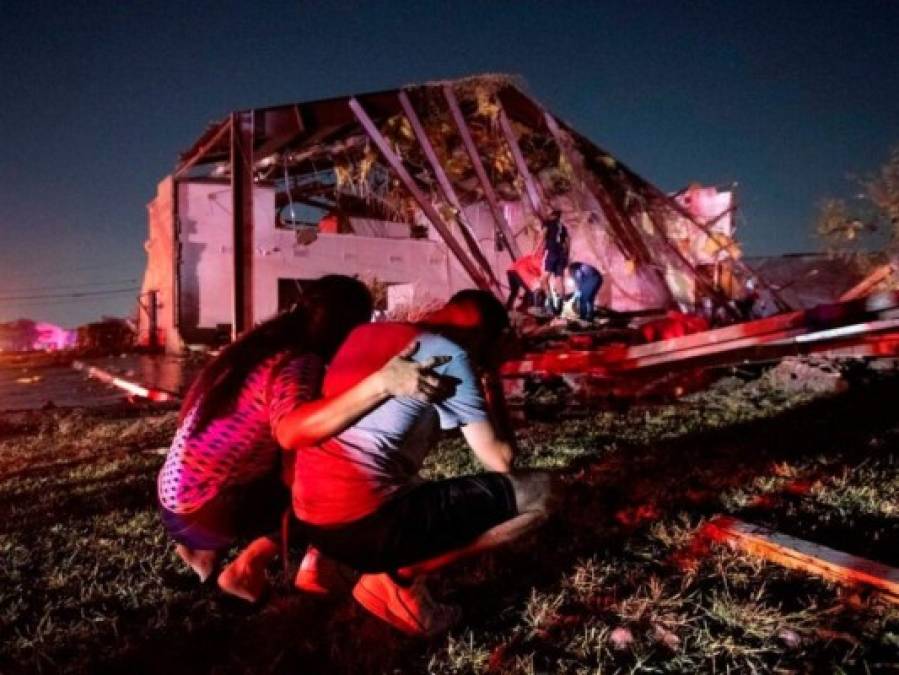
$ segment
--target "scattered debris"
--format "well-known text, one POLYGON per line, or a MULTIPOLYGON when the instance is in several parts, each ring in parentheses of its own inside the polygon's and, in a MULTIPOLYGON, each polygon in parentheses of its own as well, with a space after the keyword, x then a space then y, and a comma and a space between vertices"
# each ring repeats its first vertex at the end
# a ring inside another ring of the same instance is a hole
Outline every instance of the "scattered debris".
POLYGON ((140 384, 114 375, 108 371, 84 363, 80 361, 74 361, 71 367, 84 373, 89 377, 111 385, 123 390, 131 395, 147 399, 154 402, 170 402, 178 399, 178 395, 172 392, 144 386, 140 384))
POLYGON ((787 393, 839 393, 846 390, 848 384, 838 366, 831 360, 823 358, 786 357, 777 366, 769 370, 765 375, 770 385, 787 393))
MULTIPOLYGON (((502 368, 506 391, 511 400, 538 402, 537 392, 552 392, 551 401, 561 393, 583 405, 599 405, 604 399, 629 400, 650 397, 682 396, 716 380, 715 370, 725 367, 744 367, 790 359, 768 377, 771 384, 786 391, 841 392, 847 385, 839 369, 834 366, 833 358, 880 358, 894 360, 899 354, 899 293, 890 292, 859 299, 693 333, 678 323, 678 335, 640 345, 637 327, 615 328, 610 336, 602 326, 591 332, 575 332, 555 326, 535 328, 525 334, 525 355, 506 362, 502 368)), ((646 332, 654 336, 660 331, 654 329, 646 332)))
POLYGON ((636 641, 631 631, 625 627, 616 627, 609 635, 609 640, 615 650, 624 650, 630 647, 636 641))

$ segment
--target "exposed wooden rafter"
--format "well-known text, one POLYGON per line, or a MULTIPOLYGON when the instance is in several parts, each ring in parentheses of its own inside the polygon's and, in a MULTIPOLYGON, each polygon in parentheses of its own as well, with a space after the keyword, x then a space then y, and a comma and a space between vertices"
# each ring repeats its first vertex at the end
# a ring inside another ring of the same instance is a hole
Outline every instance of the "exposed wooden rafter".
POLYGON ((503 214, 493 187, 488 178, 479 154, 452 88, 451 84, 443 84, 443 92, 452 116, 485 197, 496 225, 498 235, 504 243, 513 260, 518 259, 521 254, 510 228, 503 214))
POLYGON ((418 142, 432 170, 446 201, 455 209, 460 231, 465 242, 474 259, 478 262, 492 284, 498 288, 499 284, 474 235, 454 188, 437 156, 435 151, 406 92, 400 90, 398 97, 405 115, 409 121, 418 142))
POLYGON ((179 165, 172 176, 176 180, 182 178, 193 166, 202 161, 212 148, 221 143, 227 134, 230 132, 233 115, 220 123, 220 126, 209 139, 200 146, 191 152, 179 165))
POLYGON ((483 290, 491 290, 490 285, 482 275, 475 264, 454 237, 450 229, 408 172, 399 156, 395 153, 377 127, 356 98, 350 98, 348 104, 352 112, 393 170, 445 242, 475 284, 483 290))
POLYGON ((583 172, 578 169, 579 165, 576 161, 563 137, 557 122, 551 114, 544 112, 544 120, 547 128, 562 154, 582 184, 583 188, 592 194, 599 204, 617 242, 625 254, 630 256, 638 263, 648 267, 656 277, 661 287, 668 297, 671 305, 676 304, 674 295, 661 269, 653 263, 653 256, 638 233, 634 231, 633 225, 623 214, 623 205, 616 204, 598 175, 591 172, 583 172))
POLYGON ((544 209, 538 187, 528 167, 513 129, 504 109, 500 103, 499 121, 500 127, 511 153, 518 172, 525 186, 526 192, 533 211, 539 218, 544 216, 544 209))

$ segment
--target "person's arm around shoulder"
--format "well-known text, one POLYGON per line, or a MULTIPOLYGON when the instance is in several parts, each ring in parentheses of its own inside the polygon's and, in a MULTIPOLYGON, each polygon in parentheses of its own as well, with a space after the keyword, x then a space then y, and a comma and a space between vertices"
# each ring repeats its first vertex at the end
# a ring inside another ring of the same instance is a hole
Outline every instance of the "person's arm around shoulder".
POLYGON ((295 450, 316 444, 345 430, 360 418, 392 396, 406 396, 429 402, 441 396, 444 389, 440 376, 433 372, 434 368, 448 361, 448 357, 434 356, 419 364, 410 358, 417 348, 417 342, 412 342, 379 370, 364 379, 353 387, 336 396, 301 403, 273 422, 273 433, 280 446, 287 450, 295 450))

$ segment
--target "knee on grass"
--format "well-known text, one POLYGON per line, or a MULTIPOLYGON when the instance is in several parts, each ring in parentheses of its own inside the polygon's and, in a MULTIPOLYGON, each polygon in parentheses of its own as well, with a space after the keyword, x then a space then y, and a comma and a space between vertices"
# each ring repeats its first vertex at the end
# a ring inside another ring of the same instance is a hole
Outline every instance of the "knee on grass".
POLYGON ((558 498, 559 488, 559 483, 555 476, 545 471, 532 470, 513 472, 509 476, 515 495, 517 509, 520 514, 531 513, 547 516, 554 510, 554 506, 558 498))

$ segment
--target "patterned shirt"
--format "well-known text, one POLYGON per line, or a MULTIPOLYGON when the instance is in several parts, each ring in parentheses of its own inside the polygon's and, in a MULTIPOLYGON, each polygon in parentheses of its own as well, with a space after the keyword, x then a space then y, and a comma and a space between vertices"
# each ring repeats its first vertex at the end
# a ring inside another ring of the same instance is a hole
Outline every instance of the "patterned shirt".
POLYGON ((280 420, 299 405, 318 398, 324 371, 324 362, 319 356, 308 354, 285 360, 285 354, 280 354, 267 359, 252 371, 231 410, 226 414, 214 418, 199 432, 194 431, 197 407, 188 413, 177 431, 157 483, 159 503, 169 511, 184 514, 198 509, 225 487, 252 482, 274 470, 278 464, 280 449, 273 432, 280 420))

